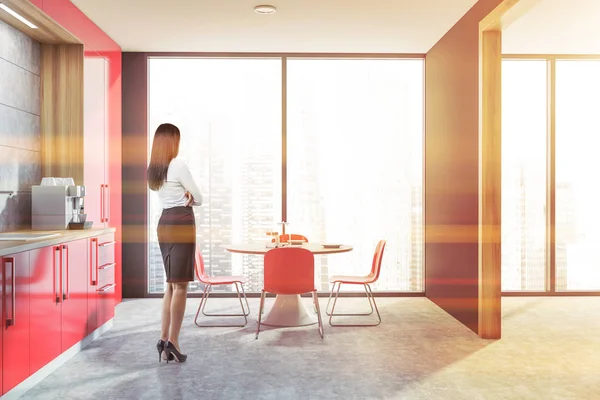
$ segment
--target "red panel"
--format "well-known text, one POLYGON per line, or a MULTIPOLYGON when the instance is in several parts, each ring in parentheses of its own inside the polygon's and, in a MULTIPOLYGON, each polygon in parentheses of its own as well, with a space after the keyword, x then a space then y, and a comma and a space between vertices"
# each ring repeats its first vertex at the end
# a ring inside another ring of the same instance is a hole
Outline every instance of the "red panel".
POLYGON ((60 295, 60 289, 61 257, 60 246, 49 246, 30 251, 31 271, 30 296, 30 347, 31 357, 30 374, 34 373, 61 354, 61 309, 62 299, 60 295))
POLYGON ((97 51, 121 51, 120 46, 107 35, 92 21, 69 0, 44 0, 42 6, 42 10, 63 27, 74 35, 87 46, 97 51))
POLYGON ((121 48, 92 21, 69 0, 35 0, 34 3, 53 19, 83 42, 87 54, 94 51, 108 60, 109 66, 108 125, 109 144, 108 149, 108 177, 104 183, 109 185, 110 205, 109 226, 117 228, 115 236, 118 243, 116 247, 116 262, 115 277, 117 286, 115 292, 116 301, 121 301, 121 265, 122 253, 121 249, 122 233, 121 195, 122 191, 121 164, 121 139, 122 135, 121 116, 121 48))
POLYGON ((2 257, 1 264, 3 283, 3 298, 4 302, 2 322, 3 358, 3 379, 2 394, 9 391, 28 377, 30 365, 29 352, 30 317, 29 313, 30 305, 29 287, 30 283, 30 255, 28 251, 10 256, 2 257))
POLYGON ((62 245, 62 258, 63 262, 62 267, 63 275, 62 302, 62 352, 66 351, 72 346, 83 339, 87 335, 88 289, 88 272, 86 267, 87 255, 87 239, 71 242, 62 245))
POLYGON ((121 82, 122 60, 121 51, 116 52, 102 53, 110 60, 109 67, 109 100, 108 104, 109 132, 109 142, 108 153, 109 157, 108 182, 110 186, 110 226, 117 228, 115 234, 115 239, 117 243, 115 247, 115 259, 117 263, 115 271, 115 302, 118 303, 122 301, 122 271, 121 267, 122 253, 122 113, 122 86, 121 82))

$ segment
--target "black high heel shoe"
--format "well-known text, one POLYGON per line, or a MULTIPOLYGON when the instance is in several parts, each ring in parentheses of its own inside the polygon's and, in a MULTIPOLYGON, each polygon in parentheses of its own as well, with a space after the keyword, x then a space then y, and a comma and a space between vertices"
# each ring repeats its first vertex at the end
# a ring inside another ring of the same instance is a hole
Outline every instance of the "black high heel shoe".
POLYGON ((166 352, 167 356, 167 362, 174 359, 177 362, 181 363, 186 361, 187 359, 187 355, 180 353, 173 344, 168 341, 165 344, 164 351, 166 352))
MULTIPOLYGON (((159 362, 163 361, 162 360, 162 355, 165 350, 166 342, 161 339, 160 339, 156 345, 159 357, 159 362)), ((170 360, 172 361, 174 356, 170 354, 166 354, 167 356, 167 363, 169 359, 170 360)))

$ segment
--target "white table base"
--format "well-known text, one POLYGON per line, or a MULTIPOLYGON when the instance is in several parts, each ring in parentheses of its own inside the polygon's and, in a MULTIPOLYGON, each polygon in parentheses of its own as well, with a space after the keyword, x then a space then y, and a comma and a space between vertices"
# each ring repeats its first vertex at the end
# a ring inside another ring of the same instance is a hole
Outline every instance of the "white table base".
POLYGON ((274 304, 268 312, 265 311, 261 321, 261 325, 276 327, 287 327, 306 326, 318 323, 316 314, 306 306, 305 302, 312 301, 312 298, 307 298, 303 301, 300 295, 277 295, 274 304))

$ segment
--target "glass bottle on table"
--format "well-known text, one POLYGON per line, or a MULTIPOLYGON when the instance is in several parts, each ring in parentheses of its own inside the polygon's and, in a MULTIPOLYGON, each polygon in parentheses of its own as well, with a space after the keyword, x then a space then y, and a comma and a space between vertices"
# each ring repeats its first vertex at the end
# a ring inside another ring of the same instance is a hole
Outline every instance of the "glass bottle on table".
MULTIPOLYGON (((281 235, 286 235, 286 228, 289 223, 285 221, 281 221, 281 222, 276 223, 281 226, 281 235)), ((291 244, 290 240, 291 238, 292 237, 288 234, 287 244, 291 244)))

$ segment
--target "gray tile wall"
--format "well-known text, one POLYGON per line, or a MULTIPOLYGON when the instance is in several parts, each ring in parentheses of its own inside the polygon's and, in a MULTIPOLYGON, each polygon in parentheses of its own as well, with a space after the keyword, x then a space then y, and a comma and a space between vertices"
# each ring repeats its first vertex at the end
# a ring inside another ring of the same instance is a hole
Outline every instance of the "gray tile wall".
POLYGON ((41 182, 40 121, 40 46, 38 42, 10 26, 0 20, 0 232, 31 228, 31 185, 41 182))

